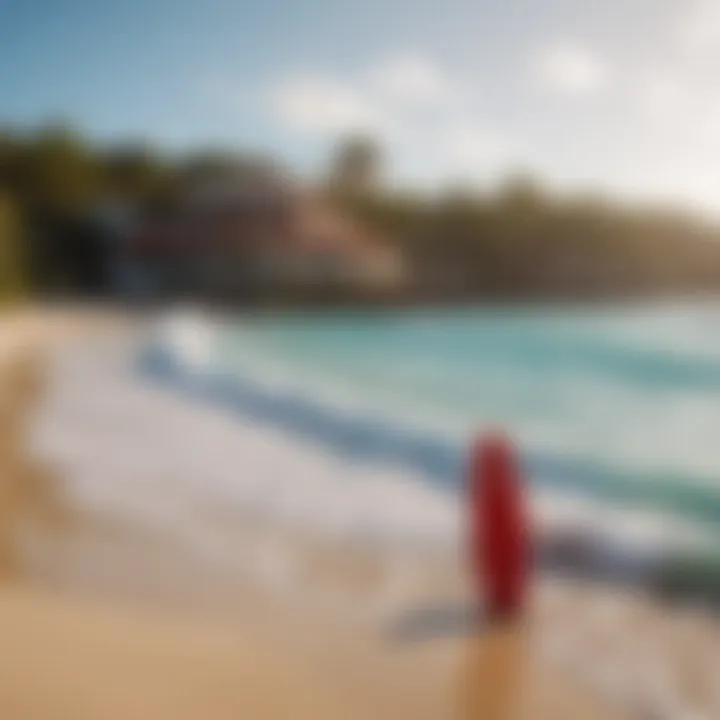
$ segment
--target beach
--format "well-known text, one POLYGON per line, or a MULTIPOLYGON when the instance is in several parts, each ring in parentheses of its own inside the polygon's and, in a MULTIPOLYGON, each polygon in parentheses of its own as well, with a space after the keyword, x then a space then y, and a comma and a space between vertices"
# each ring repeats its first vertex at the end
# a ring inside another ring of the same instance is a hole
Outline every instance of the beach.
MULTIPOLYGON (((139 321, 120 312, 34 309, 10 314, 1 324, 4 476, 1 531, 4 585, 0 593, 0 631, 5 647, 0 675, 0 712, 3 718, 447 718, 536 718, 713 717, 719 708, 711 673, 720 656, 720 639, 714 618, 695 608, 667 608, 649 599, 606 588, 546 579, 539 581, 526 619, 516 626, 493 626, 478 618, 459 539, 439 550, 390 542, 379 548, 333 530, 332 524, 314 533, 296 504, 279 505, 267 495, 270 464, 281 488, 289 467, 319 483, 317 498, 341 467, 297 444, 132 378, 118 366, 139 321), (220 456, 234 459, 232 463, 211 463, 220 456)), ((355 502, 368 501, 368 485, 357 482, 355 502)), ((410 487, 397 488, 404 502, 418 502, 410 487)))

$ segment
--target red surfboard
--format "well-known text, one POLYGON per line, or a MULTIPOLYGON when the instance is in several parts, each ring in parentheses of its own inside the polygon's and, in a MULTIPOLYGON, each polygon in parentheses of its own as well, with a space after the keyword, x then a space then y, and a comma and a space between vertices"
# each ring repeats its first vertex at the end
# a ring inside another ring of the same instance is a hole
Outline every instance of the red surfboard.
POLYGON ((470 466, 469 488, 470 520, 470 560, 479 590, 485 597, 485 605, 490 616, 507 618, 521 615, 526 598, 530 565, 530 537, 526 507, 525 489, 516 452, 509 439, 499 433, 482 437, 474 446, 470 466))

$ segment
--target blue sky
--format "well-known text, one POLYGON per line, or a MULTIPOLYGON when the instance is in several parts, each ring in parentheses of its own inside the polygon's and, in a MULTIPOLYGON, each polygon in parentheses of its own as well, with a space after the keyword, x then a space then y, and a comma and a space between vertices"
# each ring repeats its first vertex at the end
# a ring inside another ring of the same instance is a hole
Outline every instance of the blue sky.
POLYGON ((529 169, 560 187, 596 186, 623 195, 678 198, 720 213, 720 0, 266 0, 252 3, 245 0, 0 0, 0 121, 29 126, 54 118, 69 118, 99 139, 149 138, 169 148, 217 144, 272 151, 303 172, 318 168, 335 138, 350 131, 373 131, 385 143, 394 180, 426 186, 453 180, 489 184, 507 169, 529 169))

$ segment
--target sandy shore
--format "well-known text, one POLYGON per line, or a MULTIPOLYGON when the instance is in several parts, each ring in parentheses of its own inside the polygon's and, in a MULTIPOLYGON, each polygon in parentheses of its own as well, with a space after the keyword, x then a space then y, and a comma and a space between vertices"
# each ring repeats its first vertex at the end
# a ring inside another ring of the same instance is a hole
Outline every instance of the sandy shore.
POLYGON ((236 519, 213 517, 226 546, 236 549, 229 564, 203 546, 182 544, 165 515, 143 526, 109 516, 103 507, 69 505, 63 468, 43 466, 29 453, 24 439, 43 398, 43 358, 53 348, 127 328, 124 320, 105 313, 27 311, 6 318, 0 325, 0 384, 3 412, 0 536, 5 582, 0 594, 0 630, 4 651, 0 659, 0 715, 3 719, 190 718, 456 718, 460 719, 682 717, 688 702, 701 709, 693 717, 714 717, 712 669, 720 659, 720 638, 715 622, 694 612, 670 613, 642 598, 622 597, 607 591, 542 583, 526 627, 494 628, 475 623, 460 561, 423 556, 381 557, 375 552, 282 531, 250 518, 238 528, 236 519), (647 668, 642 684, 638 668, 647 668))

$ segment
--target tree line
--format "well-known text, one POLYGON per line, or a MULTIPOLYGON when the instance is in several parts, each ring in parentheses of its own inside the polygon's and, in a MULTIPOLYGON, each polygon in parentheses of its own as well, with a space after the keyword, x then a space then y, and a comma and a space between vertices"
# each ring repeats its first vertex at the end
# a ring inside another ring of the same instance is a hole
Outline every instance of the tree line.
POLYGON ((419 295, 445 297, 608 297, 720 289, 720 225, 668 204, 622 203, 597 193, 583 192, 562 195, 553 193, 534 177, 515 173, 484 192, 467 187, 450 187, 431 195, 398 190, 391 192, 374 190, 370 183, 358 189, 357 177, 377 175, 370 146, 360 141, 349 151, 346 145, 338 150, 336 166, 353 182, 334 182, 335 200, 356 217, 402 247, 415 266, 419 295))
POLYGON ((169 189, 173 174, 170 165, 148 145, 136 144, 109 148, 97 146, 70 127, 55 124, 30 134, 0 129, 0 196, 14 218, 13 227, 0 232, 0 238, 5 246, 13 246, 14 268, 6 271, 21 276, 14 283, 26 287, 26 292, 39 293, 50 291, 73 292, 93 292, 102 284, 101 257, 103 238, 98 236, 98 226, 93 220, 94 210, 104 198, 119 196, 146 207, 161 200, 169 189))
MULTIPOLYGON (((327 198, 387 243, 398 246, 412 271, 406 297, 453 298, 475 297, 598 296, 720 289, 720 230, 714 225, 676 209, 623 204, 594 195, 556 196, 531 177, 512 177, 485 193, 467 188, 448 188, 433 195, 387 188, 381 181, 379 147, 352 138, 339 146, 323 184, 327 198)), ((93 213, 108 198, 122 199, 145 212, 171 206, 187 177, 221 164, 242 162, 252 156, 218 150, 171 157, 144 143, 105 146, 94 143, 72 128, 53 125, 28 134, 0 130, 0 298, 55 291, 96 292, 103 286, 102 254, 103 242, 93 213)))

